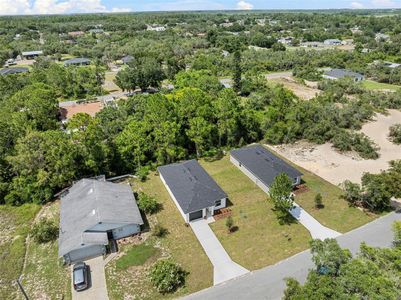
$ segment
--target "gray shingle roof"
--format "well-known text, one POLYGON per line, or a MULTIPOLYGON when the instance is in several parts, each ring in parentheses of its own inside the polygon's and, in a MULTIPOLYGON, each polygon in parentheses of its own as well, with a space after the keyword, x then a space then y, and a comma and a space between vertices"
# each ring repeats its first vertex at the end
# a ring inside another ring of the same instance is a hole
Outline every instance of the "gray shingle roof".
POLYGON ((28 68, 18 67, 14 68, 2 69, 0 71, 0 75, 4 76, 9 75, 17 74, 20 73, 24 73, 29 71, 28 68))
POLYGON ((133 60, 134 60, 134 57, 130 55, 128 55, 122 58, 121 59, 124 64, 127 64, 133 60))
POLYGON ((79 64, 88 64, 90 63, 90 59, 86 58, 72 58, 74 59, 69 59, 64 61, 64 65, 79 64))
POLYGON ((138 224, 142 225, 143 221, 132 191, 129 185, 119 184, 91 179, 82 179, 74 184, 61 198, 60 219, 59 254, 63 256, 72 250, 80 248, 84 240, 84 232, 100 222, 104 223, 121 224, 138 224))
POLYGON ((258 144, 231 151, 230 154, 248 170, 267 186, 270 186, 273 182, 276 176, 282 173, 286 173, 291 180, 295 178, 303 175, 303 174, 283 160, 275 155, 271 152, 262 146, 258 144))
POLYGON ((215 201, 228 197, 225 193, 195 159, 183 162, 168 165, 157 168, 160 174, 161 174, 172 192, 184 213, 188 213, 216 205, 215 201))
POLYGON ((363 78, 363 76, 362 74, 347 70, 343 69, 333 69, 325 72, 324 75, 336 78, 352 77, 353 78, 363 78))

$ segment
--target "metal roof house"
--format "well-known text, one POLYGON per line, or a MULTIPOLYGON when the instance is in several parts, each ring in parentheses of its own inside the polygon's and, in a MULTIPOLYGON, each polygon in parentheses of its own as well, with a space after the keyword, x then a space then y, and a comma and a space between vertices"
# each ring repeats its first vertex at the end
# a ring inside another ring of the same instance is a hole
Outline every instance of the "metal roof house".
POLYGON ((82 179, 76 183, 61 195, 59 243, 59 256, 64 258, 64 261, 69 264, 105 254, 109 240, 117 240, 140 232, 140 226, 143 225, 143 221, 130 186, 126 185, 113 183, 96 179, 82 179))
POLYGON ((162 181, 185 221, 187 222, 214 215, 215 210, 226 207, 227 194, 225 193, 202 167, 197 160, 190 160, 179 163, 158 167, 159 174, 162 181))
POLYGON ((12 75, 21 73, 25 73, 29 71, 28 68, 18 67, 14 68, 10 68, 2 69, 0 70, 0 74, 1 76, 12 75))
POLYGON ((333 69, 328 71, 327 71, 323 74, 323 78, 335 80, 345 78, 351 78, 356 82, 358 82, 364 80, 364 76, 362 74, 354 72, 349 70, 341 69, 333 69))
POLYGON ((38 56, 43 55, 43 51, 39 50, 37 51, 30 51, 22 52, 21 54, 23 58, 28 59, 33 59, 37 57, 38 56))
POLYGON ((293 180, 293 186, 298 186, 301 182, 301 177, 303 174, 283 160, 262 146, 258 144, 230 151, 230 161, 236 166, 266 193, 269 193, 269 187, 273 182, 276 176, 284 172, 289 178, 293 180))
POLYGON ((74 59, 69 59, 65 61, 64 62, 64 66, 68 66, 75 65, 73 66, 89 65, 91 63, 90 59, 86 58, 72 58, 74 59))
POLYGON ((342 45, 342 41, 338 39, 326 39, 324 42, 325 45, 333 46, 342 45))

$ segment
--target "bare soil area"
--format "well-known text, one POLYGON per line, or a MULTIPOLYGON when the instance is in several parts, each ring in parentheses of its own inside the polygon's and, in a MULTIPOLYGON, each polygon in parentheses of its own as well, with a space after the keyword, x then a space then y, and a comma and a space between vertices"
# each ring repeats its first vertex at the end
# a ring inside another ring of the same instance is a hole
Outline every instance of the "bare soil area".
POLYGON ((269 79, 273 82, 282 84, 287 88, 292 91, 295 95, 301 99, 305 100, 309 100, 317 96, 317 95, 322 92, 316 88, 312 87, 312 85, 303 85, 299 83, 291 76, 287 77, 275 78, 269 79))

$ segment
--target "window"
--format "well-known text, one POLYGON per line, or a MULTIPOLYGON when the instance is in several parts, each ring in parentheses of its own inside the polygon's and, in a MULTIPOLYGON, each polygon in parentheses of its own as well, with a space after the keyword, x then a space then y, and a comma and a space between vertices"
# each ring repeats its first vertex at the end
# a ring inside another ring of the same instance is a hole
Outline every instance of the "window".
POLYGON ((221 200, 217 200, 216 202, 215 200, 215 205, 216 207, 221 206, 221 200))

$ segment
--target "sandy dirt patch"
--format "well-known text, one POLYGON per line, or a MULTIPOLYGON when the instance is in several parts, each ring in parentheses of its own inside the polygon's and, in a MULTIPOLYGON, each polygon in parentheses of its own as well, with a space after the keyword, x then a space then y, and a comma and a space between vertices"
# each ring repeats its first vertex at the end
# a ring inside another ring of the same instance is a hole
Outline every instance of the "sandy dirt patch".
POLYGON ((389 141, 388 137, 389 127, 396 123, 401 123, 401 111, 397 110, 389 110, 389 115, 378 114, 375 118, 375 120, 364 125, 361 131, 371 138, 376 144, 380 146, 380 157, 376 160, 364 160, 351 153, 343 154, 337 151, 328 143, 321 145, 317 145, 305 142, 300 142, 290 145, 268 146, 280 154, 296 164, 316 174, 330 182, 337 185, 348 179, 354 182, 360 182, 363 172, 378 173, 382 170, 388 169, 388 162, 392 160, 401 159, 401 145, 396 145, 389 141))
POLYGON ((276 83, 278 83, 283 84, 285 87, 292 91, 295 95, 301 99, 305 100, 309 100, 315 97, 322 92, 316 88, 315 88, 298 83, 293 77, 283 77, 281 78, 273 78, 269 80, 276 83))
POLYGON ((72 118, 75 114, 80 113, 86 113, 93 117, 99 112, 102 110, 103 106, 101 102, 91 102, 89 103, 82 103, 80 104, 74 103, 68 106, 61 107, 60 110, 62 117, 62 118, 67 120, 72 118))

